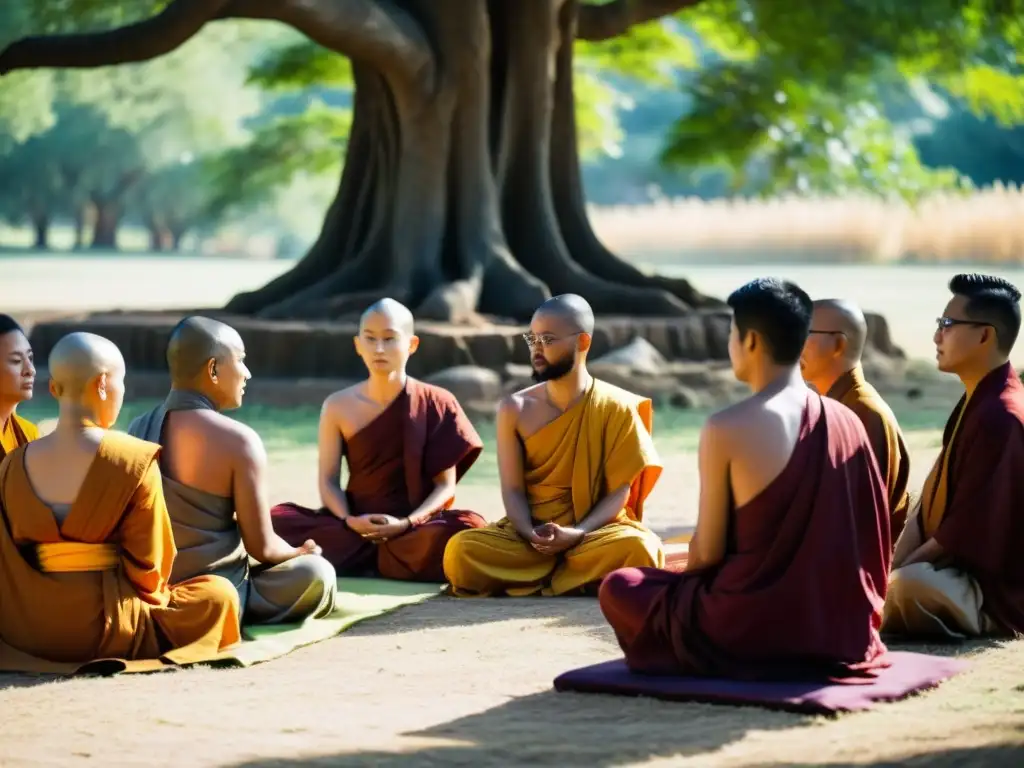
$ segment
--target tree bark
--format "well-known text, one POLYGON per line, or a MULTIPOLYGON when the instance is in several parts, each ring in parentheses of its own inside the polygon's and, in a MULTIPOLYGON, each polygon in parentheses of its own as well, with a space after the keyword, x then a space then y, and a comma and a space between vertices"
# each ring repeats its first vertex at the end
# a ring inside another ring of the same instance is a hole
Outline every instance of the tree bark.
POLYGON ((34 249, 42 251, 46 251, 50 250, 49 239, 49 234, 52 221, 51 215, 47 211, 40 210, 33 212, 31 217, 34 236, 34 249))
MULTIPOLYGON (((608 251, 596 238, 587 219, 580 177, 573 101, 572 48, 578 25, 589 39, 602 39, 698 1, 626 0, 582 8, 571 0, 174 0, 158 17, 110 32, 22 40, 0 53, 0 72, 42 66, 87 67, 153 58, 181 45, 205 24, 220 18, 271 18, 298 29, 320 45, 352 59, 356 85, 353 126, 340 185, 315 245, 292 269, 260 289, 237 295, 227 306, 228 311, 274 318, 329 317, 356 311, 374 298, 389 295, 410 305, 422 317, 470 322, 477 312, 525 320, 550 293, 581 293, 598 313, 678 316, 715 303, 686 282, 648 275, 608 251)), ((112 247, 119 213, 115 207, 98 205, 94 247, 112 247)))
POLYGON ((117 203, 104 199, 94 199, 95 220, 90 248, 96 250, 117 250, 117 233, 121 218, 121 210, 117 203))

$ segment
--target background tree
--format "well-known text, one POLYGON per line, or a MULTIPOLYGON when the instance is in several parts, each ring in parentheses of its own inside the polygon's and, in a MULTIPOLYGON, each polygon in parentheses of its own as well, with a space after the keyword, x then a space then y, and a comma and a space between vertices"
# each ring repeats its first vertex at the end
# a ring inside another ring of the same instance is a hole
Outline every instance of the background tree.
MULTIPOLYGON (((710 303, 686 282, 644 274, 602 247, 587 222, 579 171, 579 142, 574 105, 576 41, 583 41, 578 54, 624 58, 655 29, 682 51, 685 38, 702 66, 693 83, 693 107, 675 129, 665 158, 677 163, 716 158, 742 169, 758 156, 772 178, 803 189, 815 178, 834 177, 837 191, 852 183, 904 183, 907 195, 935 181, 927 172, 908 178, 892 169, 917 159, 911 146, 886 140, 887 121, 877 108, 879 82, 924 77, 1003 119, 1016 119, 1024 105, 1017 76, 1000 68, 1021 49, 1021 10, 1013 0, 924 1, 914 4, 880 4, 866 0, 786 0, 621 0, 587 4, 571 0, 279 0, 175 0, 141 22, 99 17, 114 31, 26 38, 0 53, 0 71, 49 67, 85 68, 155 58, 183 44, 210 22, 227 18, 274 19, 306 35, 318 48, 296 43, 294 60, 305 73, 340 56, 350 59, 355 86, 353 123, 342 181, 317 242, 296 267, 261 290, 235 297, 229 309, 271 316, 327 316, 342 313, 383 292, 403 298, 426 316, 459 318, 477 310, 522 318, 549 292, 579 291, 601 312, 673 315, 710 303), (680 36, 681 21, 693 36, 680 36)), ((62 10, 94 11, 98 0, 64 0, 62 10)))

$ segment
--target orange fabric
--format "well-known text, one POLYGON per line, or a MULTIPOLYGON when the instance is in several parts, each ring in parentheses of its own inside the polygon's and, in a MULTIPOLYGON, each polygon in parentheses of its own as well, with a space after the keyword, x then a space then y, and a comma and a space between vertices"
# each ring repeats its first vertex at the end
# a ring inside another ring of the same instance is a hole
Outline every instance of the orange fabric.
POLYGON ((36 545, 35 552, 39 568, 43 573, 65 573, 116 570, 120 562, 120 552, 116 546, 108 544, 90 544, 75 542, 56 542, 36 545))
POLYGON ((31 441, 38 439, 39 435, 38 429, 34 424, 14 413, 0 428, 0 462, 8 454, 31 441))
POLYGON ((35 495, 24 467, 25 446, 10 454, 0 467, 0 652, 0 670, 68 673, 82 670, 97 660, 106 660, 105 669, 137 671, 214 659, 218 652, 240 640, 238 595, 228 580, 213 576, 196 578, 172 587, 167 584, 176 552, 157 462, 158 446, 118 433, 106 434, 66 520, 59 524, 48 506, 35 495), (32 557, 60 551, 45 548, 54 545, 113 546, 120 552, 116 569, 43 573, 30 562, 32 557))
POLYGON ((946 511, 948 496, 949 464, 953 446, 967 409, 970 398, 965 398, 948 441, 944 442, 943 448, 928 476, 922 489, 920 517, 922 532, 926 539, 934 536, 943 520, 946 511))
POLYGON ((905 526, 909 507, 909 495, 907 490, 910 470, 910 456, 894 414, 888 405, 873 386, 865 380, 862 369, 859 365, 839 378, 828 392, 828 396, 837 400, 852 410, 865 427, 874 454, 887 486, 890 514, 891 538, 894 544, 905 526))

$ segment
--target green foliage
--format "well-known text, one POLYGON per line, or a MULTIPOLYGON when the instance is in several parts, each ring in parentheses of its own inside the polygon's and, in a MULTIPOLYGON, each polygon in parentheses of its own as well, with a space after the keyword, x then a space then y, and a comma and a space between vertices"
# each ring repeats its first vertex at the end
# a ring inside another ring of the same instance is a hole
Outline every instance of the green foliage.
POLYGON ((883 90, 897 80, 910 77, 925 78, 964 98, 973 108, 1008 123, 1024 119, 1024 83, 1010 68, 1024 51, 1024 4, 1019 0, 922 0, 914 4, 871 0, 825 0, 813 4, 800 0, 750 0, 744 3, 709 0, 679 18, 691 24, 715 55, 697 75, 694 108, 672 130, 663 158, 676 167, 711 161, 742 172, 756 158, 772 169, 759 188, 766 193, 787 190, 841 191, 856 187, 913 199, 929 189, 958 186, 957 175, 946 170, 930 171, 922 165, 912 142, 871 105, 879 105, 883 90))

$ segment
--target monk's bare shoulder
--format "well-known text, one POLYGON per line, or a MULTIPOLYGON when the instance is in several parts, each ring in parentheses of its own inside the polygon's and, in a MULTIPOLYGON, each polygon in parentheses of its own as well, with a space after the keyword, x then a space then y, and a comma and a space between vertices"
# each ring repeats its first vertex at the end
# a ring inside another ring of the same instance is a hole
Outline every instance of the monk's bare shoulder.
POLYGON ((210 430, 219 450, 230 456, 246 459, 265 461, 266 453, 262 439, 253 428, 224 414, 204 411, 208 415, 210 430))
POLYGON ((498 416, 504 424, 512 424, 518 432, 522 418, 526 415, 546 404, 545 387, 543 383, 539 383, 512 393, 503 398, 499 404, 498 411, 498 416))
POLYGON ((356 409, 363 398, 363 394, 365 390, 365 382, 360 382, 333 393, 326 398, 321 409, 321 419, 328 419, 343 433, 347 432, 348 421, 346 415, 356 409))

